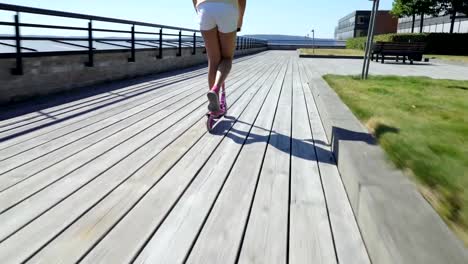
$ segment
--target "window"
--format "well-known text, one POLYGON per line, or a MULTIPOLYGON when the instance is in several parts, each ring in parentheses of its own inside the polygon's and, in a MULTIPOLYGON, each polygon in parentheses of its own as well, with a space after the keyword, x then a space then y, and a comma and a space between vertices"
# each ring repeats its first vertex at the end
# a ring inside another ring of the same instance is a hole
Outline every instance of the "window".
POLYGON ((356 37, 362 37, 367 36, 367 32, 364 30, 356 30, 356 37))
POLYGON ((357 19, 357 24, 362 25, 366 23, 366 17, 364 16, 358 16, 357 19))

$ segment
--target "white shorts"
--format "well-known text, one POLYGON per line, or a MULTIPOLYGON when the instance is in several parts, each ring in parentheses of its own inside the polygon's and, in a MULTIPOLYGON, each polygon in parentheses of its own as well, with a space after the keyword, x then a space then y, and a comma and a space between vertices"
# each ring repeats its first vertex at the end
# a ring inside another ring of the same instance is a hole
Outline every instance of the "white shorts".
POLYGON ((218 31, 225 33, 237 32, 237 25, 238 21, 239 13, 238 9, 233 5, 227 3, 211 2, 202 2, 197 8, 199 18, 200 30, 205 31, 213 29, 218 26, 218 31))

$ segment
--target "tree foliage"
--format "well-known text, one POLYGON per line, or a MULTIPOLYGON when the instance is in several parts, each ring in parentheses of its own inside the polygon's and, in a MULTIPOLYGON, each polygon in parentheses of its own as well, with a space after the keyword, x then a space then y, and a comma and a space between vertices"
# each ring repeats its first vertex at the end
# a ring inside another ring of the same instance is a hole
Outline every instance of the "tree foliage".
MULTIPOLYGON (((417 15, 423 14, 430 15, 437 15, 440 10, 440 1, 434 0, 395 0, 393 4, 392 14, 399 17, 417 15)), ((468 1, 468 0, 458 0, 461 1, 468 1)), ((443 0, 448 1, 450 0, 443 0)), ((453 1, 459 1, 455 0, 453 1)))
POLYGON ((439 10, 445 14, 449 14, 454 15, 452 14, 461 13, 467 15, 468 15, 468 0, 440 0, 442 1, 437 1, 439 10))

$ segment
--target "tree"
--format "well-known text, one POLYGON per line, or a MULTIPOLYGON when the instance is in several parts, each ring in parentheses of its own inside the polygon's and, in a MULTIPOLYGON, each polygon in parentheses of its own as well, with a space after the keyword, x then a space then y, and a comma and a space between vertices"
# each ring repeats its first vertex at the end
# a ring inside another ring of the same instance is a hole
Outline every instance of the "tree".
MULTIPOLYGON (((440 6, 437 0, 395 0, 393 4, 392 14, 400 17, 405 16, 412 16, 413 18, 412 33, 414 33, 414 27, 416 15, 421 15, 420 26, 420 33, 424 32, 423 31, 424 19, 424 15, 438 15, 440 9, 436 8, 440 6)), ((449 0, 442 0, 447 1, 449 0)), ((464 0, 462 1, 468 1, 464 0)))
POLYGON ((420 33, 424 32, 423 31, 424 21, 424 16, 427 15, 437 16, 439 13, 439 8, 438 10, 439 5, 439 1, 437 0, 412 0, 413 3, 414 1, 415 8, 417 13, 421 15, 420 26, 420 33))
POLYGON ((440 0, 438 6, 438 10, 439 12, 444 14, 445 15, 450 15, 451 17, 451 26, 450 33, 454 33, 454 29, 455 21, 457 17, 457 13, 461 13, 467 15, 468 15, 468 0, 440 0))
POLYGON ((415 23, 416 13, 413 6, 413 1, 403 0, 394 0, 392 8, 391 13, 395 16, 399 18, 408 16, 412 16, 412 28, 411 33, 414 33, 415 23))

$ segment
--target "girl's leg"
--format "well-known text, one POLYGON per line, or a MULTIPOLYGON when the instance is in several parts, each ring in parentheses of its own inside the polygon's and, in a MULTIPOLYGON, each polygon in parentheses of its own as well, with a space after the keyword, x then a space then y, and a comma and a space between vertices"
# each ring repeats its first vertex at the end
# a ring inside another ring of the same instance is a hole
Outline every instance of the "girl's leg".
POLYGON ((221 87, 227 78, 231 70, 235 49, 236 38, 237 32, 225 33, 219 32, 218 34, 221 53, 221 61, 219 64, 215 83, 216 87, 221 87))
POLYGON ((218 30, 219 29, 215 28, 207 31, 201 31, 205 43, 205 47, 207 52, 209 68, 208 73, 208 84, 210 89, 215 85, 216 75, 219 65, 221 61, 221 54, 220 41, 218 37, 218 30))

